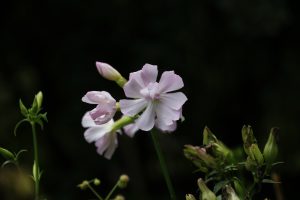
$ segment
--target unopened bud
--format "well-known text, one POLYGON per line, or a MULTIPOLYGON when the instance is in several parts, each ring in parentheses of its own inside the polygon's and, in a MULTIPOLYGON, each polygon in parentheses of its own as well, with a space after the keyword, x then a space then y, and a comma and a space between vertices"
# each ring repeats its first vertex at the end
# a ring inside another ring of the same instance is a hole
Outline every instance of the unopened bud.
POLYGON ((36 93, 35 99, 36 98, 38 109, 41 109, 42 105, 43 98, 43 94, 40 90, 37 95, 36 93))
POLYGON ((276 159, 278 152, 278 146, 276 140, 276 139, 278 132, 279 129, 277 128, 272 128, 270 132, 269 137, 266 144, 265 145, 263 153, 265 159, 268 164, 272 164, 276 159))
POLYGON ((85 190, 87 187, 88 189, 89 182, 86 180, 84 180, 81 184, 77 185, 80 189, 85 190))
POLYGON ((257 166, 257 162, 256 164, 255 160, 251 159, 250 156, 248 156, 246 161, 245 164, 245 168, 249 171, 255 171, 257 166))
POLYGON ((215 194, 209 189, 201 178, 199 178, 198 181, 198 186, 201 192, 201 199, 204 200, 217 200, 217 198, 215 194))
POLYGON ((118 186, 121 188, 125 188, 127 185, 129 181, 129 179, 128 175, 121 175, 119 179, 118 186))
POLYGON ((234 190, 231 186, 226 185, 224 190, 223 191, 222 195, 222 199, 231 200, 240 200, 240 199, 236 194, 234 190))
POLYGON ((241 184, 240 180, 236 179, 233 181, 233 182, 235 190, 236 190, 236 193, 240 196, 245 196, 245 190, 243 186, 241 184))
POLYGON ((249 149, 249 154, 250 158, 256 162, 258 166, 262 166, 264 163, 264 158, 257 144, 252 144, 249 149))
POLYGON ((196 200, 196 198, 191 194, 186 194, 186 200, 196 200))
POLYGON ((97 178, 96 177, 93 181, 93 184, 97 186, 100 185, 101 181, 97 178))
POLYGON ((124 85, 127 81, 124 77, 122 77, 120 73, 110 65, 106 63, 98 62, 96 62, 96 65, 97 69, 101 76, 109 80, 114 81, 120 86, 123 87, 124 85))
POLYGON ((121 195, 117 195, 114 199, 115 200, 125 200, 125 197, 121 195))
POLYGON ((185 145, 184 153, 185 157, 192 161, 198 168, 199 166, 199 170, 206 173, 208 170, 208 168, 214 168, 216 167, 216 163, 215 158, 214 158, 206 152, 206 150, 207 149, 196 146, 189 145, 185 145))
POLYGON ((253 131, 251 127, 251 126, 247 125, 249 126, 244 125, 242 129, 242 137, 244 145, 243 144, 244 148, 246 154, 249 155, 249 149, 252 144, 256 144, 257 142, 255 137, 254 136, 253 131))

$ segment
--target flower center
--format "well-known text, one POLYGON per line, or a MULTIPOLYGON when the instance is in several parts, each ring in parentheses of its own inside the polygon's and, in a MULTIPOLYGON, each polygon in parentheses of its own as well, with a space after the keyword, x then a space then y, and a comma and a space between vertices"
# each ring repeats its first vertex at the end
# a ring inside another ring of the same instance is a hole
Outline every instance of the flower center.
POLYGON ((144 97, 147 100, 158 100, 160 95, 158 90, 159 84, 156 82, 152 83, 150 83, 146 86, 148 87, 143 88, 140 92, 144 97))

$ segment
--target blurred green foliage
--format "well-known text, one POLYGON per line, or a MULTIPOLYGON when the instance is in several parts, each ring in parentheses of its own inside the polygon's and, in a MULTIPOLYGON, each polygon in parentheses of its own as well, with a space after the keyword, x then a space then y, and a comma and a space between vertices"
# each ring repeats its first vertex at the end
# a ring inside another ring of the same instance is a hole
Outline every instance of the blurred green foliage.
MULTIPOLYGON (((194 183, 199 174, 192 174, 193 166, 183 157, 182 150, 184 144, 198 144, 201 139, 201 130, 207 125, 214 129, 214 133, 232 148, 240 143, 240 129, 243 124, 251 124, 257 132, 258 141, 267 141, 267 130, 274 126, 280 127, 279 151, 281 158, 286 164, 278 168, 282 177, 284 192, 287 199, 291 199, 295 187, 292 183, 299 179, 300 164, 298 143, 300 137, 298 133, 300 116, 299 98, 300 74, 298 12, 295 2, 282 0, 268 1, 249 0, 243 1, 234 0, 166 1, 93 0, 89 1, 70 0, 60 1, 56 0, 39 2, 14 0, 6 2, 1 8, 0 101, 0 145, 15 150, 25 148, 32 152, 31 145, 30 128, 13 137, 13 127, 21 117, 18 111, 18 101, 20 97, 27 105, 35 93, 41 89, 44 93, 44 110, 48 112, 49 124, 37 135, 41 148, 41 167, 45 170, 41 188, 43 193, 51 199, 85 199, 89 195, 78 190, 75 185, 82 180, 96 176, 111 184, 120 173, 128 173, 132 180, 125 196, 129 199, 165 199, 167 194, 151 142, 149 134, 140 132, 133 140, 121 135, 119 147, 111 162, 106 160, 96 154, 94 146, 85 142, 80 122, 85 111, 92 108, 81 102, 81 97, 89 90, 108 90, 117 98, 124 98, 123 94, 118 86, 101 78, 95 67, 95 60, 107 62, 116 68, 126 77, 129 72, 139 70, 145 62, 159 65, 161 71, 174 70, 183 77, 185 84, 184 91, 189 99, 184 108, 185 122, 179 126, 177 132, 171 135, 161 135, 162 143, 178 194, 183 198, 187 191, 197 190, 194 183)), ((31 165, 30 151, 23 159, 29 169, 31 165)))

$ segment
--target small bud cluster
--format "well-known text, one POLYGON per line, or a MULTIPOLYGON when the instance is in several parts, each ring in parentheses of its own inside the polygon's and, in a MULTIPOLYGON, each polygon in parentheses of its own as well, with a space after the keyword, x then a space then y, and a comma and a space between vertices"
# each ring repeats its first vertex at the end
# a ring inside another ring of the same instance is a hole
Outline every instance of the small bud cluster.
MULTIPOLYGON (((242 133, 243 147, 231 150, 210 131, 209 128, 205 127, 203 133, 203 145, 201 146, 185 145, 184 152, 185 157, 193 162, 200 172, 204 173, 204 180, 200 178, 198 181, 198 185, 201 192, 200 199, 214 200, 219 198, 231 200, 248 199, 252 199, 253 197, 264 182, 269 183, 277 183, 270 179, 270 173, 276 159, 278 152, 278 148, 276 140, 278 128, 272 128, 270 132, 269 137, 262 152, 253 133, 251 126, 244 126, 241 131, 242 133), (212 192, 206 185, 209 181, 209 185, 215 186, 212 192), (252 180, 246 180, 252 176, 252 180), (243 157, 243 152, 246 157, 243 157)), ((196 198, 192 194, 186 195, 186 200, 195 200, 196 198)))
MULTIPOLYGON (((129 181, 129 176, 125 174, 124 174, 120 176, 119 179, 116 184, 106 196, 105 198, 102 198, 100 194, 98 194, 96 190, 92 187, 94 186, 98 186, 102 183, 101 182, 98 178, 95 178, 91 180, 85 180, 83 181, 79 184, 76 186, 78 187, 82 190, 90 189, 93 194, 99 199, 112 199, 112 198, 111 197, 117 188, 123 189, 126 188, 129 181)), ((119 194, 113 198, 113 200, 125 200, 125 197, 119 194)))

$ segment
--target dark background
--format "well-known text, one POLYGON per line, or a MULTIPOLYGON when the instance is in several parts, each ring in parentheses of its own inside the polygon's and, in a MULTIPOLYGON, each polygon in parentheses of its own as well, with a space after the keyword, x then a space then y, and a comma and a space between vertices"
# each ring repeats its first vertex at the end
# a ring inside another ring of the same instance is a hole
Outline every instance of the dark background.
POLYGON ((183 91, 189 98, 182 111, 187 120, 180 125, 176 132, 170 135, 161 135, 161 141, 178 195, 183 200, 185 193, 197 193, 196 181, 200 174, 191 173, 195 168, 183 157, 182 150, 184 144, 201 144, 203 127, 207 124, 218 137, 231 147, 241 144, 240 130, 243 124, 251 124, 262 147, 272 126, 280 126, 280 160, 286 163, 276 169, 280 174, 283 182, 282 186, 286 200, 293 197, 300 171, 299 124, 300 118, 299 93, 300 79, 299 34, 298 27, 299 13, 294 1, 275 0, 271 1, 250 0, 246 1, 234 0, 163 1, 95 0, 87 1, 71 0, 38 1, 8 1, 1 6, 0 57, 0 146, 16 151, 22 148, 30 150, 22 158, 23 166, 30 170, 32 160, 31 135, 29 126, 22 126, 17 137, 13 136, 14 125, 22 118, 17 109, 19 97, 29 106, 35 93, 42 89, 44 96, 44 110, 48 112, 49 123, 38 136, 41 156, 40 162, 44 172, 41 184, 42 192, 50 199, 88 199, 93 197, 89 191, 81 191, 75 186, 85 179, 100 178, 102 182, 100 192, 107 192, 122 173, 127 173, 131 179, 129 187, 121 192, 129 199, 168 199, 168 194, 159 167, 149 134, 141 132, 131 139, 123 135, 119 137, 119 147, 110 162, 96 153, 94 145, 86 142, 83 137, 84 130, 81 126, 81 116, 92 107, 81 102, 81 97, 89 90, 105 90, 111 92, 116 99, 124 98, 122 90, 114 83, 103 79, 96 70, 95 61, 103 61, 109 63, 127 77, 130 72, 140 70, 145 63, 158 64, 160 72, 171 69, 184 78, 185 86, 183 91))

